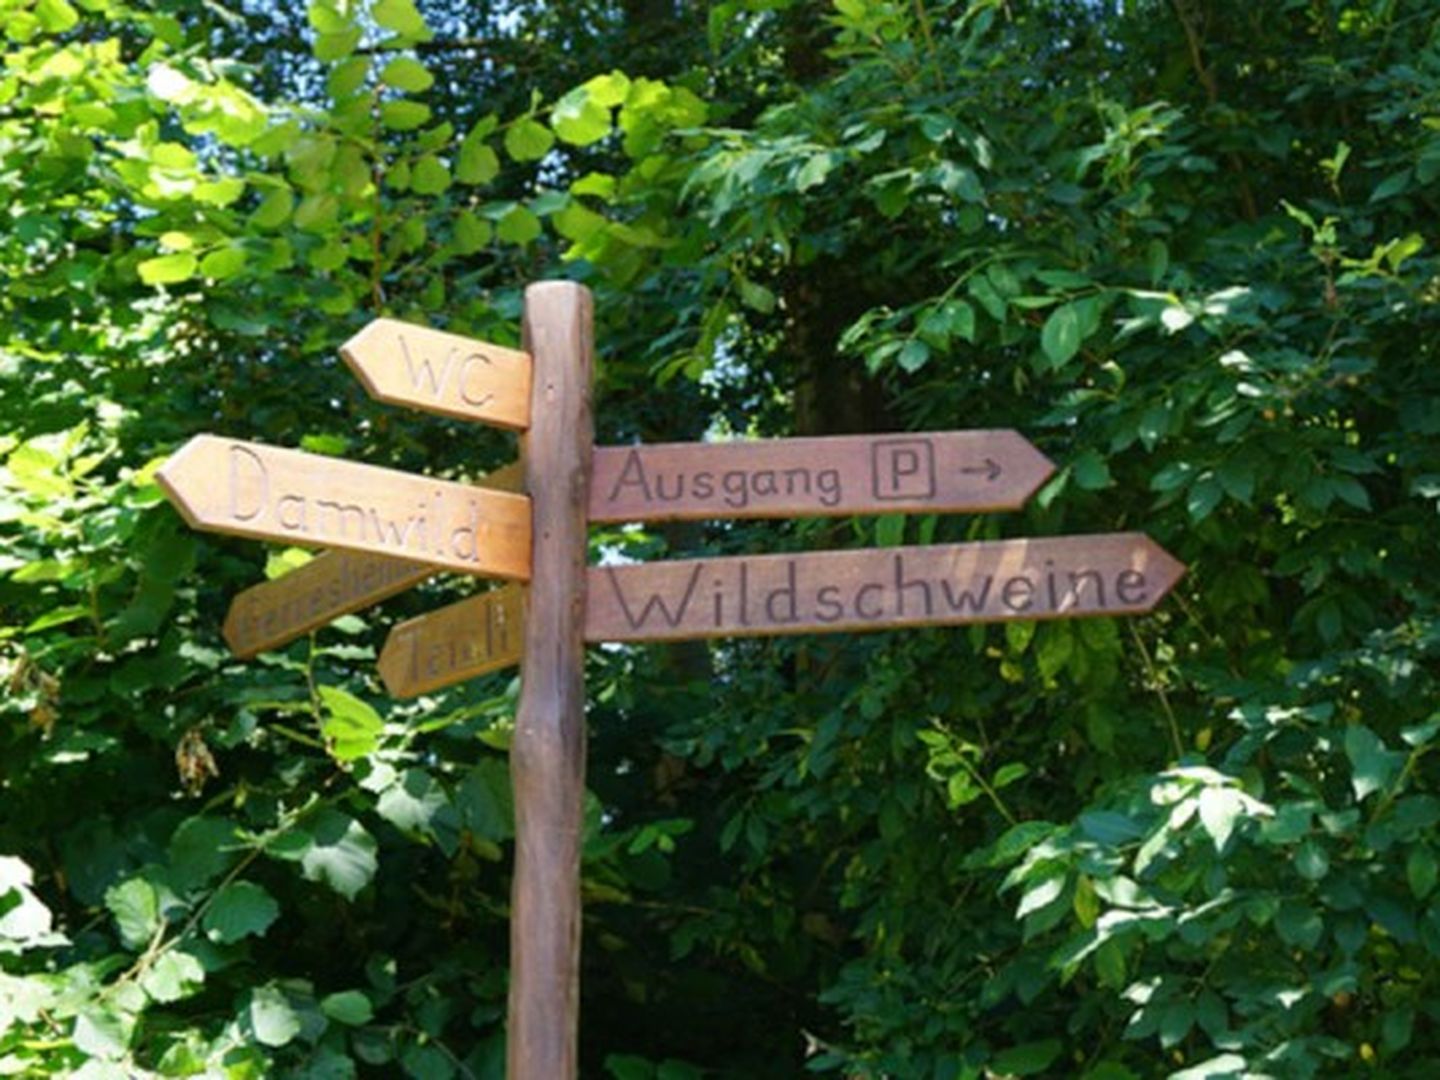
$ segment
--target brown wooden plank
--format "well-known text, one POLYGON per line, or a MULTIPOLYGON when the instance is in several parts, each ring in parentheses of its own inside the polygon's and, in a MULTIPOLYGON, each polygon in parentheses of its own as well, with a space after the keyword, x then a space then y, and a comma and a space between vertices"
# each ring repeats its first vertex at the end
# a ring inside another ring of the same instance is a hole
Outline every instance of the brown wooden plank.
POLYGON ((402 698, 412 697, 516 664, 521 659, 524 628, 522 588, 513 584, 499 587, 398 624, 390 631, 378 661, 378 670, 390 695, 402 698))
POLYGON ((437 572, 434 566, 379 555, 331 549, 282 577, 245 589, 232 600, 223 627, 223 636, 235 656, 244 659, 281 646, 346 614, 367 607, 414 586, 437 572))
POLYGON ((527 428, 530 420, 531 358, 526 353, 390 318, 377 318, 339 348, 343 359, 376 400, 516 430, 527 428))
POLYGON ((846 436, 710 443, 679 443, 596 448, 588 516, 596 522, 716 518, 751 518, 903 512, 981 512, 1021 507, 1053 472, 1053 464, 1013 430, 976 430, 909 434, 846 436))
POLYGON ((1140 613, 1151 610, 1183 574, 1184 566, 1142 533, 1122 533, 961 544, 672 561, 592 569, 586 612, 586 638, 591 641, 631 641, 868 630, 900 627, 1140 613))
MULTIPOLYGON (((411 587, 438 572, 434 566, 379 555, 333 550, 323 552, 292 572, 242 591, 232 600, 223 628, 225 640, 236 656, 244 659, 283 645, 344 615, 368 607, 411 587)), ((518 492, 523 485, 523 470, 517 460, 479 478, 479 485, 501 491, 518 492)))
POLYGON ((530 502, 528 497, 295 451, 202 434, 188 441, 156 474, 163 490, 192 527, 296 545, 326 546, 394 556, 476 575, 527 580, 530 568, 530 502))
POLYGON ((593 364, 593 316, 589 291, 571 282, 532 284, 525 292, 524 340, 535 361, 531 427, 522 440, 533 509, 533 579, 527 595, 521 694, 510 752, 516 823, 516 855, 512 882, 510 975, 507 1034, 507 1074, 510 1080, 572 1080, 577 1076, 580 924, 580 852, 582 839, 585 755, 584 625, 587 497, 593 438, 591 391, 593 364))

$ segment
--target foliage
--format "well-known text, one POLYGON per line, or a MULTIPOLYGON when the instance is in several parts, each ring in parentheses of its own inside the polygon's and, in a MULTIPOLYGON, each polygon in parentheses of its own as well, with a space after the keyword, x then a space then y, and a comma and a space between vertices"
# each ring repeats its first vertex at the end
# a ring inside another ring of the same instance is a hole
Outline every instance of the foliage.
POLYGON ((1391 0, 946 2, 732 0, 700 13, 644 3, 511 7, 321 0, 270 25, 214 7, 79 0, 0 0, 7 45, 0 80, 0 269, 0 676, 0 1071, 78 1076, 487 1076, 502 1071, 510 811, 505 753, 516 687, 502 674, 410 704, 383 700, 372 663, 386 625, 465 591, 445 579, 253 662, 229 658, 217 634, 230 595, 304 556, 189 533, 158 496, 152 469, 183 438, 203 429, 449 476, 470 477, 514 454, 501 435, 371 404, 335 360, 335 345, 380 312, 511 343, 525 281, 566 273, 598 293, 601 439, 817 434, 863 421, 895 428, 1017 427, 1062 467, 1023 515, 596 531, 596 549, 631 554, 809 548, 1142 528, 1190 564, 1188 577, 1152 618, 593 651, 583 1050, 589 1076, 1203 1076, 1420 1075, 1436 1055, 1440 891, 1436 593, 1428 581, 1440 484, 1435 177, 1440 174, 1440 18, 1391 0))

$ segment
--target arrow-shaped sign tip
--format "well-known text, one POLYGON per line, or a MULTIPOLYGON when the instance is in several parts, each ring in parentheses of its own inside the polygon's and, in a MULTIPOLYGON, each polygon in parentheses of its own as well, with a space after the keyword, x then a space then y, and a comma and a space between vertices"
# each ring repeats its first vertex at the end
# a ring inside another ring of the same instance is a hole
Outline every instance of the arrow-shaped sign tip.
POLYGON ((1152 574, 1159 585, 1159 592, 1155 599, 1156 603, 1169 593, 1187 572, 1188 567, 1147 535, 1140 534, 1139 548, 1142 554, 1143 568, 1148 574, 1152 574))
POLYGON ((191 528, 200 528, 200 519, 184 495, 187 489, 193 489, 193 478, 187 476, 196 460, 205 455, 205 446, 215 438, 208 435, 195 435, 170 456, 153 476, 168 500, 191 528))

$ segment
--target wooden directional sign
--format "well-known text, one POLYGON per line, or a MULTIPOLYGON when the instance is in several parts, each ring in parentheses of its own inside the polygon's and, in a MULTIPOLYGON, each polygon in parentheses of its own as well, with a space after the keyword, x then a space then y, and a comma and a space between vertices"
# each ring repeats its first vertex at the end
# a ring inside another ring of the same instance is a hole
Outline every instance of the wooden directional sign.
POLYGON ((531 357, 526 353, 387 318, 375 319, 339 349, 343 358, 375 399, 521 431, 530 424, 531 357))
POLYGON ((1185 567, 1142 533, 1123 533, 961 544, 673 561, 591 569, 586 608, 586 639, 592 641, 632 641, 865 630, 900 627, 1140 613, 1151 610, 1183 574, 1185 567))
MULTIPOLYGON (((236 656, 244 659, 285 644, 346 614, 366 608, 409 588, 436 573, 435 566, 380 555, 335 550, 323 552, 299 568, 279 578, 244 590, 233 599, 223 626, 225 640, 236 656)), ((519 491, 524 477, 517 461, 483 476, 479 484, 500 491, 519 491)))
MULTIPOLYGON (((595 642, 834 632, 997 621, 1133 614, 1152 610, 1182 576, 1185 567, 1142 533, 1124 533, 976 543, 675 561, 588 569, 585 640, 595 642)), ((421 616, 393 628, 381 656, 381 673, 393 695, 412 696, 502 668, 519 659, 521 608, 501 588, 421 616)))
POLYGON ((523 595, 519 586, 507 584, 397 625, 388 636, 377 665, 388 692, 395 697, 411 697, 516 664, 523 653, 523 595))
POLYGON ((589 518, 597 522, 713 518, 749 518, 903 512, 990 511, 1020 508, 1051 474, 1055 466, 1018 433, 1008 430, 976 430, 911 434, 826 437, 714 443, 679 443, 597 448, 594 453, 589 518))
POLYGON ((397 557, 481 576, 526 580, 530 577, 530 500, 523 496, 315 455, 202 434, 189 441, 156 473, 160 485, 191 527, 299 545, 325 546, 397 557))
POLYGON ((435 573, 434 566, 378 555, 336 550, 325 552, 284 576, 245 590, 233 599, 222 629, 226 642, 237 657, 247 658, 284 644, 325 625, 341 615, 375 604, 417 584, 435 573))

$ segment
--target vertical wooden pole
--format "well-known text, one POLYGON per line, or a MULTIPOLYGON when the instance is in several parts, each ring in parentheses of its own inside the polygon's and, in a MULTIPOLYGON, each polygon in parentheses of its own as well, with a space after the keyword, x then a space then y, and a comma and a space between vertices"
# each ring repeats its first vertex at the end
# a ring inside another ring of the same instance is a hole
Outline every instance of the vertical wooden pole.
POLYGON ((577 1074, 580 919, 579 883, 585 761, 583 639, 588 490, 592 444, 593 310, 589 291, 573 282, 536 282, 526 289, 523 337, 534 362, 530 427, 524 437, 525 474, 532 505, 532 575, 527 598, 521 696, 510 756, 516 823, 516 852, 512 896, 507 1072, 508 1080, 574 1080, 577 1074))

